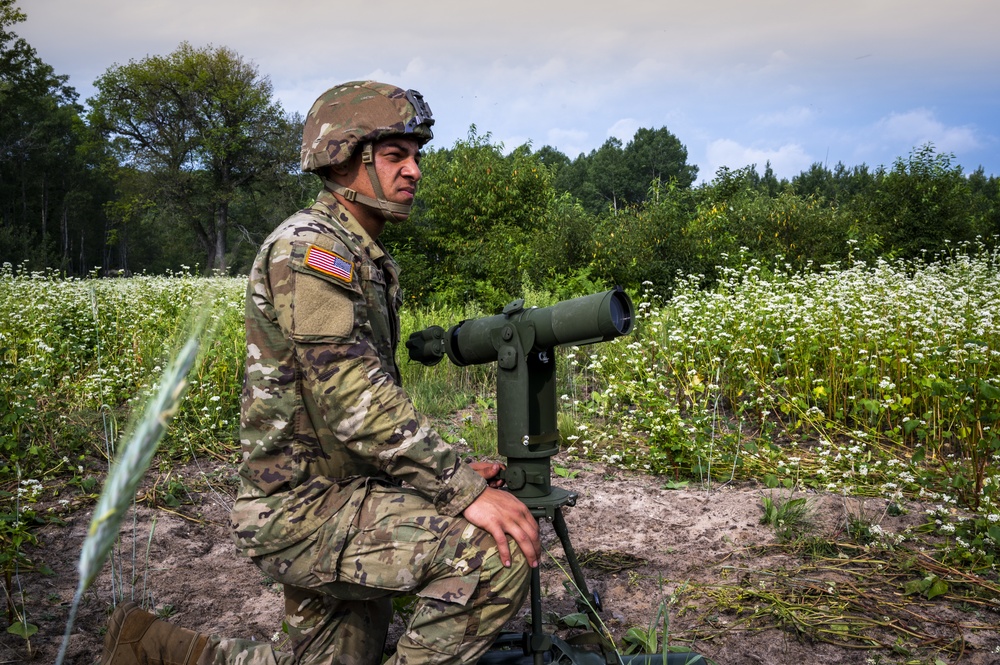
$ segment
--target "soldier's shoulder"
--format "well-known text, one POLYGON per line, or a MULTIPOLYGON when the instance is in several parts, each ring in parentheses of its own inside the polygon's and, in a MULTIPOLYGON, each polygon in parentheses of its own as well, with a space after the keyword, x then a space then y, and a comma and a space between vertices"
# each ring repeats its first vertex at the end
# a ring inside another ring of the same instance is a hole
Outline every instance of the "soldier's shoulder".
POLYGON ((272 233, 266 242, 277 247, 295 245, 314 245, 341 253, 359 254, 359 248, 351 235, 340 223, 312 208, 307 208, 292 215, 282 222, 272 233))

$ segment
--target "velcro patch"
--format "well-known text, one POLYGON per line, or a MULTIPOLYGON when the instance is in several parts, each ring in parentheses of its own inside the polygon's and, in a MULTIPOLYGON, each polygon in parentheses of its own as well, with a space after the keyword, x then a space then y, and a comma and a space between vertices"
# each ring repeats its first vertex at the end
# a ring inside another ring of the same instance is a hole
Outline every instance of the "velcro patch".
POLYGON ((341 280, 348 283, 352 281, 354 267, 352 262, 334 253, 311 244, 306 251, 305 264, 308 267, 341 280))

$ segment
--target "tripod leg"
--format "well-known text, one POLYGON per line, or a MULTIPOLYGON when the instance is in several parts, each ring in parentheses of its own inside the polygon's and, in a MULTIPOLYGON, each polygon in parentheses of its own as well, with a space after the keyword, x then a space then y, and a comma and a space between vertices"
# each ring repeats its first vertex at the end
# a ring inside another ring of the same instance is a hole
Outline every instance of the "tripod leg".
POLYGON ((531 599, 532 635, 530 645, 533 655, 534 665, 543 665, 545 652, 550 648, 551 644, 547 637, 543 632, 543 620, 541 607, 540 568, 533 568, 531 574, 531 587, 530 591, 531 599))
POLYGON ((567 559, 574 581, 584 601, 585 607, 579 608, 587 612, 593 622, 597 625, 598 618, 596 613, 602 609, 600 600, 596 593, 590 592, 570 540, 568 529, 562 514, 561 508, 557 507, 554 512, 553 521, 553 527, 560 541, 567 559))

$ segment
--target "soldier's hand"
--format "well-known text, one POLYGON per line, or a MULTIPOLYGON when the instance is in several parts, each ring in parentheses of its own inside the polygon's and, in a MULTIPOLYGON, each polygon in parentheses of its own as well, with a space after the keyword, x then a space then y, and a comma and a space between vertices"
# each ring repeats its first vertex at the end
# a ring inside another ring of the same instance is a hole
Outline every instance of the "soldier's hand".
POLYGON ((488 482, 489 487, 498 488, 504 486, 504 480, 497 476, 507 467, 503 464, 494 462, 473 462, 468 465, 488 482))
POLYGON ((537 567, 541 550, 538 529, 538 523, 525 504, 508 492, 488 487, 463 511, 463 516, 472 524, 490 533, 495 539, 503 565, 508 568, 511 564, 511 555, 506 536, 511 535, 532 568, 537 567))

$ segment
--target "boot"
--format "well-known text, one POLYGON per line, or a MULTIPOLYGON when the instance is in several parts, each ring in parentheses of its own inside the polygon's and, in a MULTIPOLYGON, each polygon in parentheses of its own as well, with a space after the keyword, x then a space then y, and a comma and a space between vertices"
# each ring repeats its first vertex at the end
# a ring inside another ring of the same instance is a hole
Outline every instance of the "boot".
POLYGON ((132 601, 119 604, 109 621, 100 665, 195 665, 207 642, 209 636, 181 628, 159 619, 141 609, 132 601))

